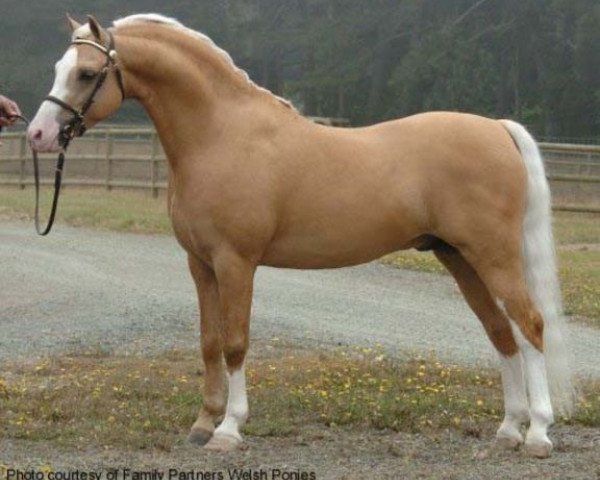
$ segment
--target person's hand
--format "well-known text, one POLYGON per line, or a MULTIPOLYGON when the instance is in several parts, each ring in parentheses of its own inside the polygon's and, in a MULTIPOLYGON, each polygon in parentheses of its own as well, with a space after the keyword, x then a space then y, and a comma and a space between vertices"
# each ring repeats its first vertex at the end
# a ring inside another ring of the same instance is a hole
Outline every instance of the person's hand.
POLYGON ((11 125, 15 123, 18 119, 21 114, 20 110, 17 104, 13 101, 4 96, 0 95, 0 127, 11 125))

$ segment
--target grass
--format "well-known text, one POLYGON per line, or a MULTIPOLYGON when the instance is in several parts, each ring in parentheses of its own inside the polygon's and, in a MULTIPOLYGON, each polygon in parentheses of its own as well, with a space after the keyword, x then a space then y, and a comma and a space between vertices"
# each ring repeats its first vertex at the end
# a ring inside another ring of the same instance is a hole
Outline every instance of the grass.
POLYGON ((560 278, 566 313, 570 315, 579 315, 587 318, 591 324, 600 326, 600 249, 592 251, 559 251, 560 278))
MULTIPOLYGON (((282 436, 293 434, 309 424, 324 428, 344 425, 362 428, 415 432, 455 429, 470 434, 486 422, 499 422, 502 414, 500 378, 495 372, 481 369, 464 369, 438 362, 433 359, 418 359, 401 363, 374 349, 350 349, 326 353, 283 351, 277 359, 265 358, 251 361, 247 371, 251 418, 245 429, 245 434, 257 436, 282 436)), ((106 356, 74 356, 50 359, 36 365, 7 367, 0 378, 0 437, 14 439, 47 440, 66 446, 108 446, 141 449, 155 448, 169 450, 184 437, 195 419, 201 404, 198 362, 195 352, 172 352, 157 358, 112 357, 106 356)), ((600 384, 588 384, 575 415, 569 423, 600 428, 600 384)))
MULTIPOLYGON (((147 233, 168 233, 172 231, 168 217, 166 200, 163 194, 162 198, 154 199, 149 194, 132 191, 108 191, 97 189, 73 188, 65 188, 61 195, 57 216, 57 222, 77 227, 83 227, 124 232, 147 233)), ((32 188, 21 191, 13 188, 0 187, 0 217, 27 219, 33 218, 34 200, 34 192, 32 188)), ((41 210, 42 224, 48 216, 51 199, 51 192, 47 186, 41 196, 42 205, 41 210)))
POLYGON ((600 244, 600 214, 595 214, 560 212, 555 212, 553 225, 555 237, 558 245, 589 244, 600 244))
MULTIPOLYGON (((559 246, 559 264, 561 281, 565 303, 565 310, 568 314, 583 317, 591 324, 600 326, 600 214, 555 213, 554 226, 556 241, 559 246)), ((153 199, 147 192, 116 191, 108 192, 98 189, 68 188, 63 192, 57 220, 73 226, 142 233, 170 233, 171 229, 166 210, 166 198, 153 199)), ((30 218, 33 207, 33 189, 21 191, 14 188, 0 187, 0 217, 17 218, 30 218)), ((381 262, 401 268, 446 274, 444 267, 429 253, 421 253, 414 251, 395 252, 383 258, 381 262)), ((44 205, 49 205, 51 192, 45 191, 44 205)))

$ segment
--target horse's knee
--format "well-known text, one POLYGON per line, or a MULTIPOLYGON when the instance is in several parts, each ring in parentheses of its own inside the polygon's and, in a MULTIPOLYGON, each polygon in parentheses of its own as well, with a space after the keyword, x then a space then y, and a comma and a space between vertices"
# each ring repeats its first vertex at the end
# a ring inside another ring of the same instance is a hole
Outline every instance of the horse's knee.
POLYGON ((228 339, 225 344, 223 350, 227 367, 230 372, 240 369, 243 364, 248 348, 248 340, 246 336, 235 336, 235 337, 228 339))

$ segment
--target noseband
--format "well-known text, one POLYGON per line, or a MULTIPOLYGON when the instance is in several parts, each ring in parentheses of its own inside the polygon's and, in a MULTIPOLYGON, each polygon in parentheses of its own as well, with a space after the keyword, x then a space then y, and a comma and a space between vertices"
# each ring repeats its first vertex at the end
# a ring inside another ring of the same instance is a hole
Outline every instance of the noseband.
POLYGON ((94 98, 105 82, 111 68, 114 68, 117 81, 123 101, 125 97, 122 75, 120 70, 116 62, 117 57, 117 53, 115 49, 114 38, 111 32, 107 31, 109 38, 109 44, 108 48, 94 41, 82 39, 76 39, 72 41, 71 45, 89 45, 104 53, 106 57, 106 61, 102 69, 99 74, 93 89, 83 106, 78 110, 64 101, 51 95, 47 96, 45 100, 53 102, 74 115, 68 121, 61 124, 58 140, 61 147, 66 150, 70 142, 74 137, 83 135, 86 130, 84 123, 84 119, 85 115, 94 102, 94 98))

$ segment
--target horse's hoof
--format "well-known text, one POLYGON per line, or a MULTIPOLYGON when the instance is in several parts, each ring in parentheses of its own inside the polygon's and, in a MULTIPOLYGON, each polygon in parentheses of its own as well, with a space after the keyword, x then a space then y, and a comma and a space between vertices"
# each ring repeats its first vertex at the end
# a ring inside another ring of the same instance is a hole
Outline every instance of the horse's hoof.
POLYGON ((213 433, 207 430, 201 429, 193 429, 189 434, 187 438, 188 442, 196 445, 203 446, 207 444, 210 440, 213 435, 213 433))
POLYGON ((215 433, 210 440, 205 446, 204 448, 208 450, 219 452, 230 452, 238 448, 242 443, 241 438, 231 435, 220 433, 215 433))
POLYGON ((548 458, 551 454, 553 448, 552 443, 548 440, 541 440, 543 441, 526 442, 524 447, 526 452, 531 456, 538 458, 548 458))
POLYGON ((516 450, 524 441, 523 436, 520 432, 518 428, 511 424, 505 421, 496 432, 496 444, 499 448, 511 450, 516 450))
POLYGON ((517 450, 523 442, 523 438, 521 438, 514 436, 510 436, 496 435, 496 446, 501 449, 510 450, 517 450))

